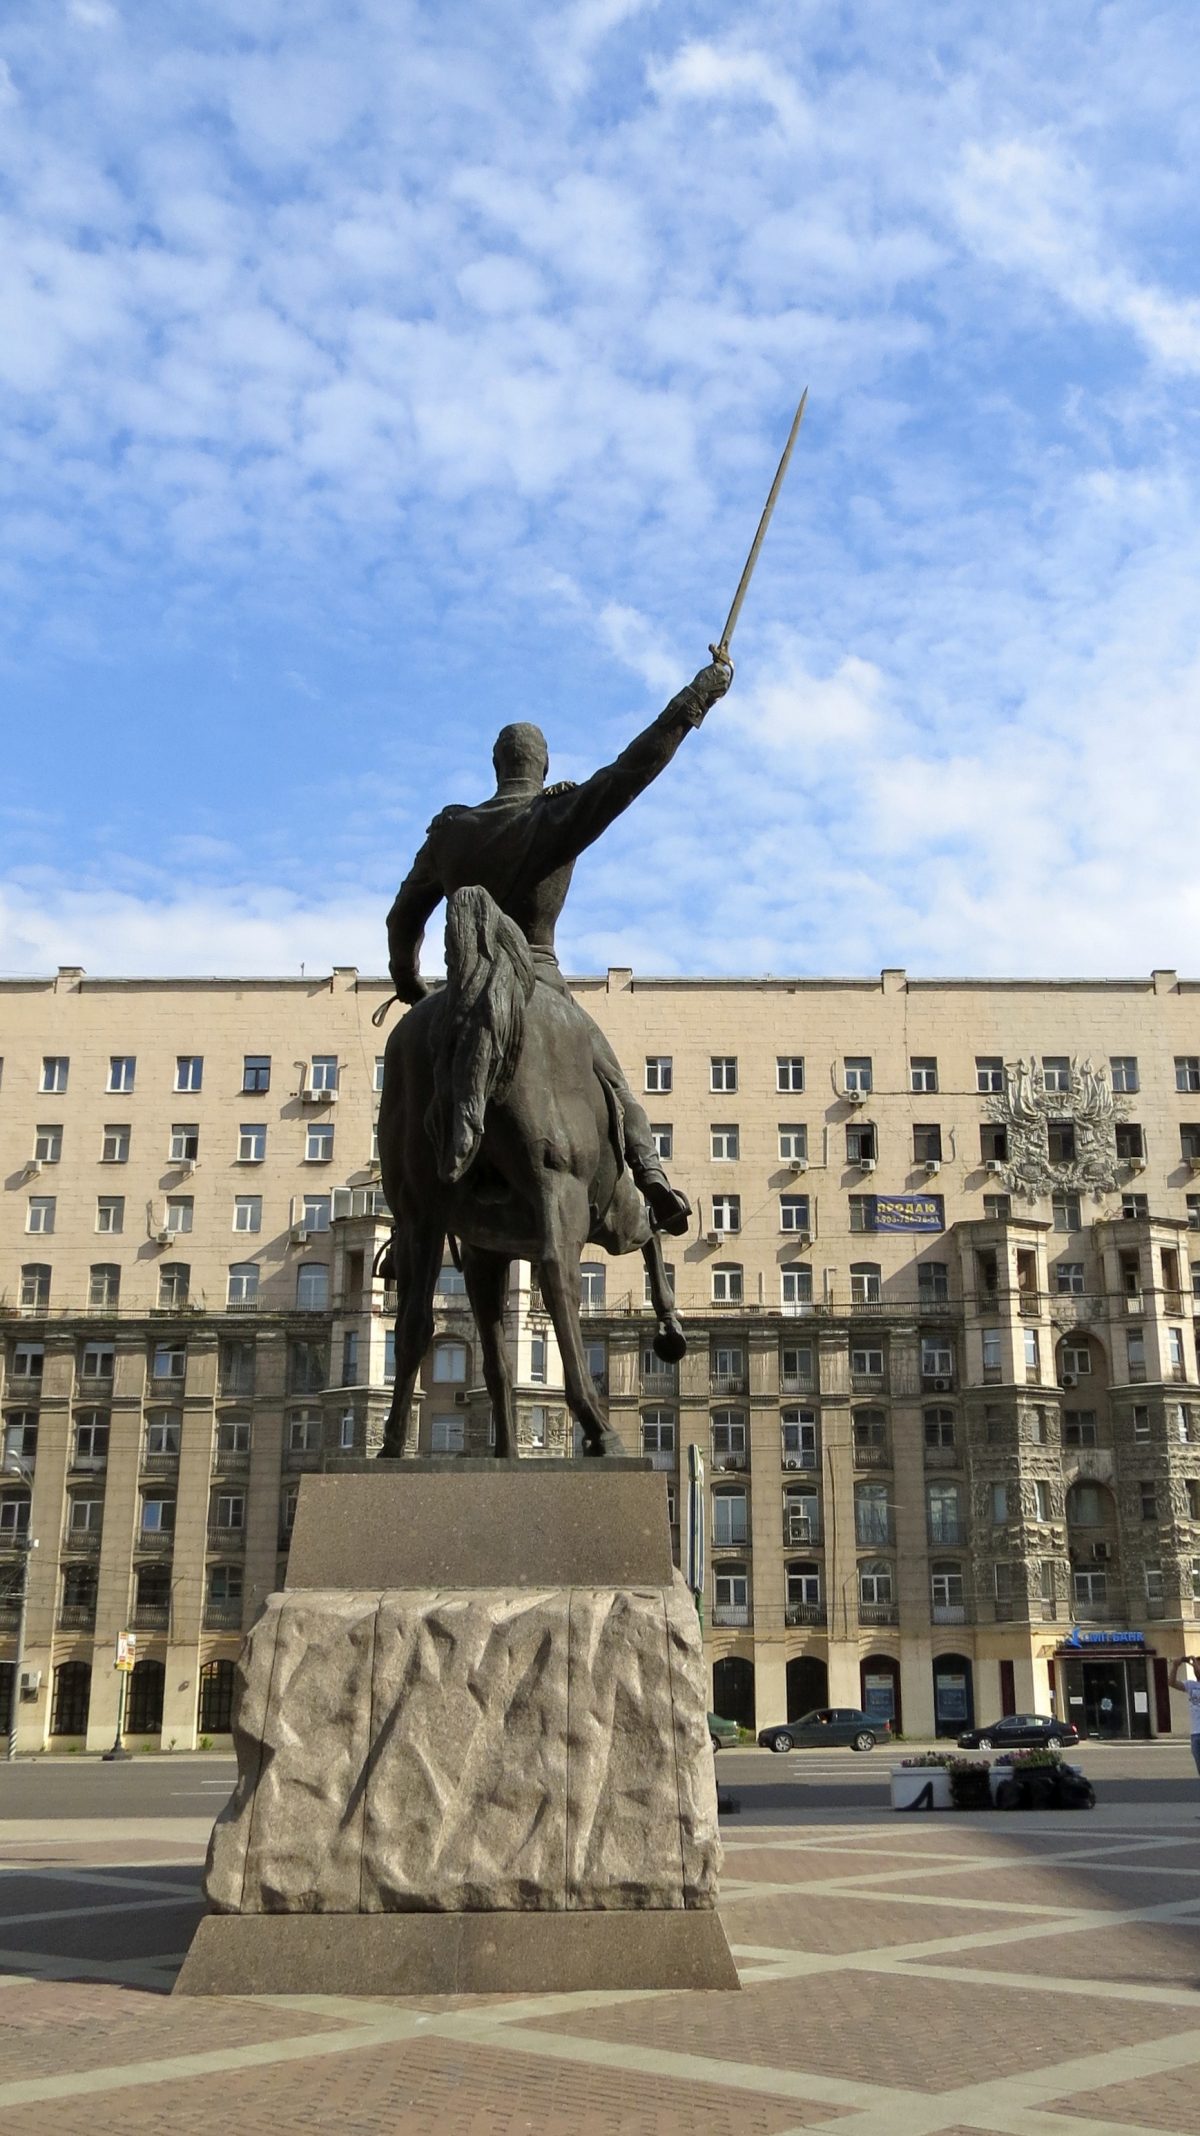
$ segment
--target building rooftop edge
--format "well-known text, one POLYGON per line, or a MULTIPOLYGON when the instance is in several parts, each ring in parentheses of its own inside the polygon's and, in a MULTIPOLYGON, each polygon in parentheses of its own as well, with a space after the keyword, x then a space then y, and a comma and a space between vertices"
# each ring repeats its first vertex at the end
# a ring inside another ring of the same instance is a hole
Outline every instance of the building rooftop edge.
MULTIPOLYGON (((877 978, 858 975, 637 975, 629 967, 610 967, 606 973, 566 973, 570 986, 590 990, 608 990, 616 980, 620 991, 750 990, 768 992, 794 992, 842 989, 861 991, 1035 991, 1200 992, 1200 980, 1180 979, 1174 970, 1159 968, 1145 976, 1123 977, 956 976, 910 977, 902 968, 886 967, 877 978)), ((362 974, 353 966, 334 966, 330 970, 301 975, 88 975, 79 967, 60 967, 57 973, 0 976, 0 993, 176 989, 213 990, 265 989, 313 994, 331 990, 335 984, 368 992, 391 988, 387 975, 362 974)))

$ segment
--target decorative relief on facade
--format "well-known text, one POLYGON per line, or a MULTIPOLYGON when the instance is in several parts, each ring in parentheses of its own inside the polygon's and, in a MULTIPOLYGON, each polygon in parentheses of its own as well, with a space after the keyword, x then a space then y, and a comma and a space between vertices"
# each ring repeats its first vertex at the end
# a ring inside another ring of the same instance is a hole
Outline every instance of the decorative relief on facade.
POLYGON ((1057 1191, 1089 1192, 1098 1197, 1117 1188, 1120 1168, 1115 1145, 1115 1124, 1126 1117, 1127 1107, 1115 1099, 1105 1069, 1071 1058, 1068 1089, 1046 1088, 1044 1066, 1033 1056, 1004 1067, 1004 1089, 987 1098, 987 1111, 992 1121, 1006 1129, 1007 1153, 1000 1172, 1010 1192, 1034 1201, 1057 1191), (1052 1162, 1050 1151, 1050 1124, 1068 1124, 1074 1131, 1074 1156, 1052 1162))

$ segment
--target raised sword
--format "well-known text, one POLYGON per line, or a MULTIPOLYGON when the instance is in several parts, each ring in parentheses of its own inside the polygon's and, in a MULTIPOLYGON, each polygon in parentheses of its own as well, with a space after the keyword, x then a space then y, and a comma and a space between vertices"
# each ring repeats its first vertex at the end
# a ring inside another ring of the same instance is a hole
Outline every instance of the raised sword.
POLYGON ((807 385, 798 404, 787 440, 719 641, 709 647, 715 660, 731 666, 728 649, 743 604, 789 463, 805 410, 808 394, 807 385))

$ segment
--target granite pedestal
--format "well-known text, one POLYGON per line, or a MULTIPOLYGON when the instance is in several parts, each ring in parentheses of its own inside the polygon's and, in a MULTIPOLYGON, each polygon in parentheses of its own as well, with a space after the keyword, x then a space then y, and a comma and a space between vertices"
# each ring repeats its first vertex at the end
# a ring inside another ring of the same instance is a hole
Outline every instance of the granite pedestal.
POLYGON ((205 1881, 209 1907, 176 1986, 189 1993, 538 1992, 622 1986, 737 1987, 737 1975, 714 1907, 720 1848, 700 1634, 693 1601, 671 1563, 664 1478, 638 1464, 405 1463, 303 1479, 286 1589, 271 1598, 243 1647, 234 1728, 239 1782, 213 1833, 205 1881))

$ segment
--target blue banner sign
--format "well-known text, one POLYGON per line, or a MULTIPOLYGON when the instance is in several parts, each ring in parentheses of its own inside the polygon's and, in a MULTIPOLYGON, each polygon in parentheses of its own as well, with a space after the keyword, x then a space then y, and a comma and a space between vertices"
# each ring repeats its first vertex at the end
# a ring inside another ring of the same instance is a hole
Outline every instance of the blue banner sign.
POLYGON ((1145 1632, 1128 1630, 1081 1632, 1077 1625, 1060 1643, 1059 1652, 1094 1646, 1109 1647, 1119 1645, 1145 1647, 1145 1632))
POLYGON ((880 1232, 940 1232, 944 1230, 944 1201, 941 1195, 907 1195, 885 1196, 873 1196, 873 1228, 880 1232))

